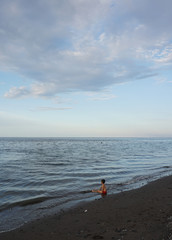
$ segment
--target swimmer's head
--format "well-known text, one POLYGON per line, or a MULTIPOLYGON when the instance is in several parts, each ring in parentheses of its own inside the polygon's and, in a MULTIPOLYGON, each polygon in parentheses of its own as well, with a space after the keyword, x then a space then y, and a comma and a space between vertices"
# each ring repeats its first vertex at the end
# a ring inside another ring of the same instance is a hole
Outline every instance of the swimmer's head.
POLYGON ((105 183, 105 179, 102 179, 101 182, 102 183, 104 184, 105 183))

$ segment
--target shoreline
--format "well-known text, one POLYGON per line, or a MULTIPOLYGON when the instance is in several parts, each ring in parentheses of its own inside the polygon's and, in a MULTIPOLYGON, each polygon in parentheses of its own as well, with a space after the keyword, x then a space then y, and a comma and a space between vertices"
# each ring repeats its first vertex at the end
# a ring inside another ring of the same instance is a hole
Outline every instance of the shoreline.
POLYGON ((95 239, 138 240, 140 239, 145 240, 163 240, 172 239, 172 176, 168 176, 149 183, 140 188, 115 194, 104 196, 106 197, 89 202, 83 203, 73 208, 66 211, 62 211, 60 214, 56 214, 28 223, 17 229, 8 232, 0 233, 0 240, 29 240, 33 239, 38 240, 47 240, 51 239, 62 240, 89 239, 87 240, 95 239))

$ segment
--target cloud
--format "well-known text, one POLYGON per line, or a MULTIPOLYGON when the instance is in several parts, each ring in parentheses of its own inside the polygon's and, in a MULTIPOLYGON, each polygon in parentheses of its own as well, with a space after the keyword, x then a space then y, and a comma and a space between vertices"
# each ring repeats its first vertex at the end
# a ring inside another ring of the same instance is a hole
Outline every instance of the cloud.
POLYGON ((53 107, 38 107, 34 109, 31 109, 31 111, 57 111, 70 110, 73 108, 69 107, 63 107, 59 108, 53 107))
POLYGON ((22 96, 29 96, 30 94, 30 92, 26 87, 22 86, 18 88, 16 87, 11 88, 4 96, 7 98, 20 98, 22 96))
POLYGON ((99 93, 91 92, 86 94, 89 98, 90 99, 96 101, 106 101, 111 100, 117 97, 117 96, 109 92, 101 92, 99 93))
POLYGON ((14 72, 23 77, 23 83, 21 87, 12 87, 4 96, 9 98, 24 97, 51 97, 63 92, 86 91, 101 91, 105 88, 114 84, 120 83, 152 77, 160 74, 159 65, 163 63, 171 65, 172 56, 171 47, 172 31, 171 27, 172 17, 171 12, 172 4, 171 0, 161 1, 163 0, 146 0, 141 2, 136 0, 127 0, 121 1, 113 0, 99 0, 95 1, 89 0, 85 1, 75 0, 60 1, 50 0, 23 1, 19 0, 2 0, 0 11, 0 69, 4 71, 9 71, 14 72))

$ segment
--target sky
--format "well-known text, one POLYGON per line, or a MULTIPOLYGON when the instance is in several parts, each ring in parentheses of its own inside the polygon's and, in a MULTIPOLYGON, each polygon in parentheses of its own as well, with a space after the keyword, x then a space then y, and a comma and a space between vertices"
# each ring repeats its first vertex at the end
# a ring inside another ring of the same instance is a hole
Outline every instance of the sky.
POLYGON ((171 12, 172 6, 172 0, 29 0, 1 0, 0 17, 0 137, 172 137, 172 16, 171 12))

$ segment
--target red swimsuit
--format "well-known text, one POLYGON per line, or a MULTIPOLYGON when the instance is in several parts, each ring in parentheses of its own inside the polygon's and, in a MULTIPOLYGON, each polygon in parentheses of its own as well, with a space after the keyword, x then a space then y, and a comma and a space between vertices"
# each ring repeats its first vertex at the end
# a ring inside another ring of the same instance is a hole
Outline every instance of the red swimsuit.
POLYGON ((102 194, 107 194, 107 191, 102 191, 102 194))

